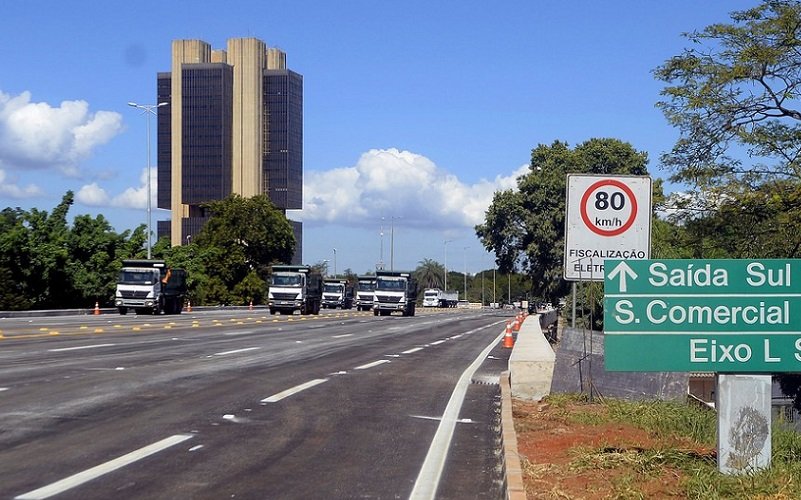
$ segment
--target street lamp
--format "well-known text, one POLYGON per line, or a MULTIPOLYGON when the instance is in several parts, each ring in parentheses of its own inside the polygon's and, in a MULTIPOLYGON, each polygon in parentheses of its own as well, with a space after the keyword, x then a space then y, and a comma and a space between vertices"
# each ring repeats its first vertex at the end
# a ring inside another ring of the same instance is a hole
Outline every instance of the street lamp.
POLYGON ((447 266, 447 244, 454 241, 455 240, 446 240, 444 241, 445 251, 444 265, 445 271, 444 288, 447 293, 447 289, 448 291, 447 284, 448 269, 447 266))
POLYGON ((467 246, 463 247, 464 271, 464 299, 467 300, 467 281, 466 260, 466 250, 470 247, 467 246))
POLYGON ((141 105, 134 102, 127 102, 129 106, 142 110, 143 113, 147 115, 147 187, 147 258, 151 260, 151 173, 151 165, 150 161, 151 155, 150 151, 151 147, 150 119, 150 115, 156 116, 155 109, 170 104, 166 102, 151 105, 141 105))
POLYGON ((390 270, 394 272, 394 220, 402 218, 401 216, 390 216, 391 222, 390 245, 390 270))
POLYGON ((337 252, 336 248, 333 248, 333 263, 334 272, 333 274, 335 279, 337 276, 337 252))

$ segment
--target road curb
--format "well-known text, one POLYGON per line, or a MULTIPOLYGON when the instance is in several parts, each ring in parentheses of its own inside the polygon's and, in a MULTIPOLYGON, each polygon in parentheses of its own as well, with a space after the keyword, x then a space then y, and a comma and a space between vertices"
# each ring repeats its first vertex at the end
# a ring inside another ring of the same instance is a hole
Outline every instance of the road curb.
POLYGON ((500 380, 501 396, 501 427, 505 468, 506 496, 507 500, 527 500, 523 479, 522 467, 517 445, 517 438, 513 420, 510 377, 510 371, 501 372, 500 380))

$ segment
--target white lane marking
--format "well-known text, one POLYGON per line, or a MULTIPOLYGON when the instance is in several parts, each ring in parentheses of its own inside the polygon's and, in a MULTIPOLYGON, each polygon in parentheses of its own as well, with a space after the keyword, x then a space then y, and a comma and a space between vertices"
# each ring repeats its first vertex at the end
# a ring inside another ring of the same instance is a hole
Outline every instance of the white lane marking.
MULTIPOLYGON (((467 368, 462 374, 449 400, 428 451, 409 498, 413 500, 434 500, 444 467, 447 455, 464 398, 473 375, 496 345, 502 338, 505 332, 501 332, 478 356, 467 368)), ((472 330, 470 333, 496 326, 499 322, 472 330)))
POLYGON ((446 339, 441 340, 437 341, 431 343, 431 345, 438 345, 443 343, 446 342, 446 339))
POLYGON ((422 347, 416 347, 418 348, 413 348, 406 351, 404 351, 400 354, 410 354, 419 351, 423 349, 422 347))
POLYGON ((260 401, 263 403, 270 403, 277 402, 285 398, 307 389, 323 383, 329 379, 325 378, 326 379, 315 379, 305 383, 291 388, 273 395, 260 401))
POLYGON ((109 347, 117 344, 110 343, 108 344, 102 344, 83 346, 64 348, 49 349, 48 352, 58 352, 78 350, 98 348, 105 347, 109 347))
POLYGON ((388 354, 384 356, 389 357, 399 358, 401 356, 398 354, 388 354))
POLYGON ((340 335, 335 335, 331 337, 334 338, 338 338, 336 339, 342 338, 349 337, 353 335, 354 334, 344 334, 340 335))
POLYGON ((6 387, 0 387, 0 392, 6 391, 9 389, 6 387))
POLYGON ((250 351, 260 349, 260 347, 252 347, 248 348, 238 349, 235 350, 220 352, 214 354, 211 356, 222 356, 226 355, 233 354, 250 351))
POLYGON ((36 500, 48 498, 61 493, 116 470, 192 438, 193 435, 174 435, 157 442, 134 451, 105 463, 83 471, 51 484, 15 497, 18 500, 36 500))
POLYGON ((384 359, 376 361, 363 365, 353 368, 356 370, 364 370, 390 362, 390 360, 387 360, 384 359))
POLYGON ((227 332, 222 334, 226 336, 230 336, 245 335, 252 334, 255 332, 252 330, 241 330, 243 331, 227 332))
POLYGON ((198 450, 204 447, 204 445, 197 445, 195 446, 190 448, 188 451, 193 452, 198 450))
MULTIPOLYGON (((410 417, 428 420, 435 420, 440 421, 443 419, 440 417, 427 416, 417 415, 410 415, 410 417)), ((464 418, 466 419, 459 419, 455 422, 457 423, 476 423, 476 422, 469 418, 464 418)))

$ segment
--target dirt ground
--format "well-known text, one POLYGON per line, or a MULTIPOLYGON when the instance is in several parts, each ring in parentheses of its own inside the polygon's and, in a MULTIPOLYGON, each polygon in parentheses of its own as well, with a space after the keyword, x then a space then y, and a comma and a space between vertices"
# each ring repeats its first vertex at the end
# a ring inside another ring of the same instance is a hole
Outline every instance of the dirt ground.
POLYGON ((603 406, 577 402, 558 409, 548 404, 547 398, 540 402, 513 400, 513 413, 527 499, 586 499, 627 498, 686 498, 680 484, 682 471, 669 468, 643 468, 637 466, 637 457, 654 450, 674 449, 685 450, 689 453, 707 455, 714 451, 695 448, 688 442, 657 440, 641 429, 619 424, 582 425, 567 421, 566 412, 603 412, 603 406))

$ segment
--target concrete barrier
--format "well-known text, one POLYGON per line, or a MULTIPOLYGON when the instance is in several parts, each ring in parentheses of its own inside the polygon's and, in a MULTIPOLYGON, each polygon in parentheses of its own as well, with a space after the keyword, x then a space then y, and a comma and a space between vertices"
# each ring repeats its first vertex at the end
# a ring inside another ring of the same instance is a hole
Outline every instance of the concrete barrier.
POLYGON ((512 396, 516 398, 531 400, 539 400, 549 393, 553 376, 555 361, 555 354, 550 344, 543 334, 540 314, 535 314, 527 317, 521 326, 509 361, 510 380, 512 396))

